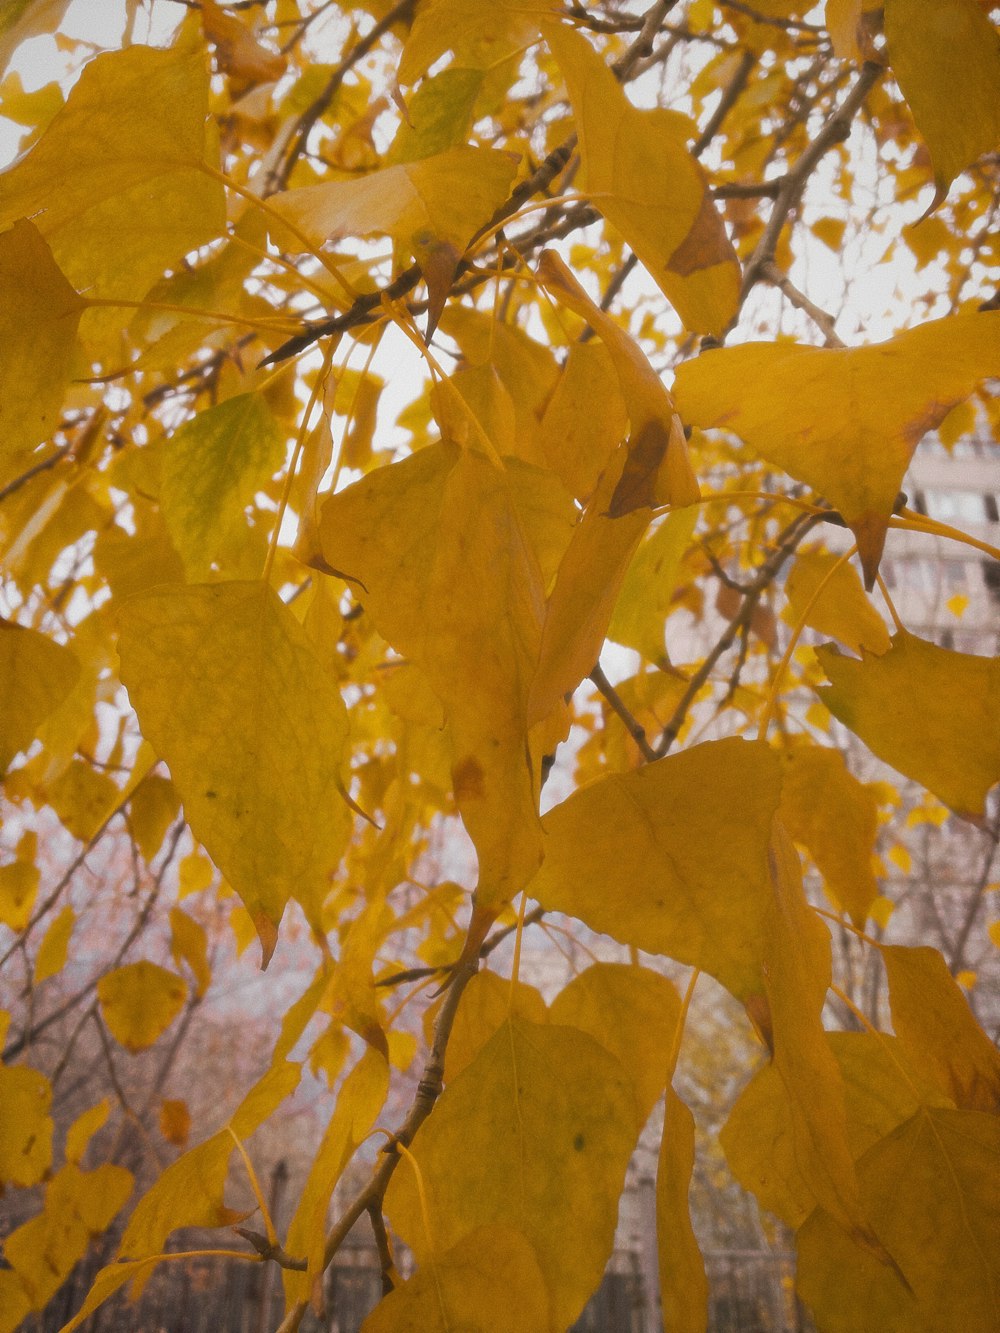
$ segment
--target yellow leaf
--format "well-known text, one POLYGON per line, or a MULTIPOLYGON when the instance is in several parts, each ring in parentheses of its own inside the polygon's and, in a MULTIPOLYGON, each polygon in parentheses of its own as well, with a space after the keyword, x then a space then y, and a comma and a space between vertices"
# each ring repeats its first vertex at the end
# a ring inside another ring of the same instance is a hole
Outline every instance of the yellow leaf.
POLYGON ((60 910, 48 927, 43 937, 36 956, 34 968, 34 984, 37 985, 60 972, 65 964, 70 940, 75 923, 76 917, 73 907, 67 905, 60 910))
POLYGON ((841 219, 829 217, 819 219, 811 225, 811 230, 825 245, 836 253, 840 252, 846 227, 846 223, 841 219))
POLYGON ((811 746, 793 749, 788 755, 782 790, 781 816, 790 836, 806 847, 819 869, 836 904, 846 910, 857 927, 862 928, 879 890, 872 866, 878 823, 878 802, 872 788, 858 781, 848 770, 839 751, 811 746))
POLYGON ((995 946, 1000 950, 1000 919, 991 923, 987 929, 989 937, 995 946))
POLYGON ((485 968, 472 977, 465 990, 453 1025, 445 1056, 445 1081, 449 1082, 461 1073, 512 1014, 538 1024, 544 1024, 548 1017, 545 1003, 540 992, 532 986, 517 980, 512 993, 510 981, 485 968))
POLYGON ((605 508, 613 518, 643 507, 666 504, 681 506, 697 502, 700 493, 688 459, 686 442, 669 393, 637 343, 588 296, 556 253, 548 250, 542 254, 537 267, 538 277, 547 290, 569 309, 587 322, 601 338, 615 366, 631 425, 627 462, 605 508))
POLYGON ((823 703, 881 759, 925 787, 958 814, 969 819, 984 815, 986 794, 1000 778, 1000 661, 950 651, 901 631, 893 636, 891 650, 879 658, 865 654, 860 662, 847 657, 830 644, 815 650, 831 685, 817 689, 823 703))
MULTIPOLYGON (((552 1331, 570 1325, 598 1284, 612 1249, 624 1172, 635 1144, 635 1103, 629 1079, 616 1059, 591 1038, 572 1028, 533 1024, 516 1017, 503 1025, 464 1071, 447 1086, 433 1112, 415 1136, 411 1149, 422 1172, 435 1246, 443 1254, 481 1226, 500 1226, 520 1232, 533 1246, 550 1300, 552 1331)), ((393 1227, 425 1266, 431 1257, 412 1171, 403 1163, 393 1176, 385 1207, 393 1227)))
POLYGON ((946 601, 947 609, 957 618, 961 618, 968 606, 970 600, 968 596, 964 594, 955 594, 946 601))
POLYGON ((160 1105, 159 1120, 160 1132, 167 1141, 179 1147, 184 1147, 190 1135, 191 1117, 186 1101, 166 1098, 160 1105))
POLYGON ((798 1167, 815 1201, 860 1240, 878 1252, 878 1244, 860 1208, 857 1179, 847 1137, 844 1081, 826 1039, 821 1018, 832 970, 829 932, 804 898, 799 857, 778 818, 774 820, 769 859, 773 903, 766 917, 761 965, 766 1003, 753 996, 748 1010, 772 1045, 774 1067, 782 1083, 787 1101, 793 1148, 798 1167))
MULTIPOLYGON (((223 186, 200 171, 207 154, 208 81, 203 50, 179 47, 168 51, 135 44, 127 49, 100 54, 88 61, 67 100, 31 151, 4 175, 0 197, 0 227, 22 217, 37 217, 38 227, 70 283, 90 296, 140 298, 166 266, 220 233, 226 224, 223 186)), ((129 317, 114 314, 119 326, 129 317)))
POLYGON ((131 1280, 146 1277, 162 1260, 161 1254, 150 1258, 127 1263, 116 1262, 101 1268, 95 1276, 80 1310, 60 1329, 60 1333, 72 1333, 101 1305, 131 1280))
MULTIPOLYGON (((230 1156, 235 1146, 232 1135, 224 1128, 171 1163, 138 1203, 130 1218, 121 1241, 118 1257, 127 1258, 161 1254, 166 1238, 173 1229, 188 1226, 217 1227, 230 1225, 246 1216, 224 1206, 224 1193, 230 1156)), ((299 1065, 284 1061, 267 1072, 245 1097, 228 1123, 242 1143, 259 1127, 296 1088, 300 1074, 299 1065)))
POLYGON ((79 1165, 92 1137, 106 1123, 110 1109, 109 1099, 104 1099, 80 1114, 67 1131, 65 1153, 67 1161, 79 1165))
MULTIPOLYGON (((181 859, 178 868, 178 897, 183 899, 210 886, 215 878, 215 872, 209 859, 196 849, 181 859)), ((252 939, 253 928, 251 923, 250 930, 252 939)))
POLYGON ((28 38, 44 33, 56 31, 70 0, 11 0, 0 13, 0 71, 4 68, 17 47, 28 38))
MULTIPOLYGON (((317 246, 349 236, 390 235, 417 258, 426 272, 438 247, 444 247, 452 257, 452 270, 477 229, 488 221, 507 196, 516 168, 512 155, 497 150, 460 146, 418 161, 386 167, 354 179, 329 181, 273 195, 270 206, 317 246)), ((283 232, 281 243, 291 249, 302 248, 301 242, 283 232)))
POLYGON ((694 127, 688 118, 668 109, 638 110, 630 104, 610 68, 583 36, 563 25, 548 24, 544 33, 567 83, 575 119, 585 175, 582 188, 601 213, 619 231, 676 310, 687 329, 720 336, 737 312, 741 274, 738 260, 710 194, 706 175, 686 146, 694 127))
POLYGON ((97 992, 103 1018, 113 1036, 129 1050, 136 1051, 152 1045, 173 1021, 183 1006, 187 993, 187 986, 178 976, 144 959, 134 964, 127 964, 104 975, 97 983, 97 992))
POLYGON ((1000 1286, 1000 1249, 997 1244, 1000 1185, 1000 1120, 975 1111, 922 1110, 869 1150, 858 1164, 863 1204, 886 1250, 893 1256, 897 1269, 858 1248, 822 1210, 816 1210, 800 1231, 798 1241, 798 1287, 825 1333, 857 1333, 861 1311, 867 1328, 905 1333, 936 1333, 951 1328, 966 1333, 991 1333, 995 1330, 1000 1286))
POLYGON ((927 947, 882 946, 881 953, 888 977, 890 1005, 895 1032, 913 1067, 947 1094, 960 1109, 989 1111, 995 1114, 1000 1110, 1000 1053, 976 1021, 967 1002, 938 950, 927 947))
POLYGON ((885 31, 889 59, 896 78, 931 152, 936 188, 933 207, 943 200, 953 179, 976 159, 1000 145, 1000 35, 977 0, 885 0, 885 31))
POLYGON ((98 770, 82 759, 74 759, 55 781, 49 784, 44 794, 66 828, 81 842, 88 842, 122 801, 122 791, 107 773, 98 770))
POLYGON ((203 926, 179 907, 172 907, 169 916, 171 931, 171 953, 175 963, 179 964, 182 960, 187 962, 195 979, 197 996, 203 996, 211 980, 211 968, 209 963, 206 933, 203 926))
POLYGON ((215 46, 219 67, 231 77, 234 94, 239 95, 260 83, 275 82, 284 72, 288 62, 285 56, 260 44, 250 29, 236 16, 225 12, 212 0, 201 0, 202 22, 206 38, 215 46))
POLYGON ((956 314, 918 326, 880 344, 844 349, 810 347, 792 343, 754 343, 710 351, 678 368, 674 392, 681 416, 691 425, 730 428, 760 455, 827 498, 839 511, 857 538, 867 585, 873 585, 891 512, 917 442, 980 382, 1000 369, 1000 311, 956 314))
POLYGON ((145 735, 168 765, 192 830, 247 906, 261 938, 265 964, 274 948, 279 920, 289 897, 294 896, 315 923, 350 827, 339 775, 347 728, 346 711, 337 689, 314 655, 304 630, 269 585, 261 581, 158 588, 131 599, 121 608, 120 671, 145 735))
POLYGON ((405 85, 416 82, 443 53, 449 50, 454 51, 454 66, 458 68, 490 70, 537 39, 543 19, 555 8, 556 0, 499 0, 485 7, 479 0, 425 0, 418 8, 396 73, 400 83, 405 85))
POLYGON ((30 920, 40 880, 40 871, 34 862, 19 859, 0 867, 0 923, 16 932, 23 931, 30 920))
POLYGON ((549 1010, 549 1022, 585 1031, 615 1056, 632 1079, 636 1098, 639 1130, 643 1127, 665 1086, 670 1054, 680 1014, 680 1000, 670 980, 645 967, 597 962, 578 975, 556 997, 549 1010))
POLYGON ((768 850, 772 820, 780 800, 781 766, 777 755, 764 745, 733 738, 698 745, 629 773, 606 776, 573 794, 545 816, 545 859, 528 890, 547 910, 563 911, 582 920, 593 929, 652 953, 662 953, 711 973, 741 1000, 760 991, 760 963, 772 894, 768 875, 768 850))
POLYGON ((0 619, 0 775, 6 770, 14 756, 29 746, 42 722, 68 697, 80 674, 80 666, 72 651, 35 631, 0 619))
POLYGON ((794 624, 798 624, 823 580, 828 579, 805 618, 805 624, 821 633, 837 640, 857 655, 864 648, 879 655, 889 650, 890 636, 884 622, 866 595, 856 571, 851 563, 843 563, 831 574, 840 559, 835 554, 817 549, 797 552, 785 586, 789 609, 784 618, 794 624))
POLYGON ((0 460, 5 466, 10 457, 50 438, 59 425, 63 396, 68 382, 79 321, 85 305, 59 268, 48 245, 32 221, 21 219, 0 235, 0 442, 0 460))
POLYGON ((307 1272, 284 1271, 286 1303, 308 1300, 315 1284, 322 1281, 326 1219, 334 1189, 345 1167, 361 1143, 368 1135, 385 1101, 389 1087, 389 1068, 383 1055, 369 1047, 345 1079, 338 1094, 336 1107, 327 1125, 288 1229, 285 1245, 289 1253, 308 1258, 307 1272))
POLYGON ((541 446, 548 465, 557 473, 571 493, 584 502, 591 496, 615 449, 627 433, 627 412, 613 361, 606 347, 598 342, 570 345, 564 368, 542 418, 541 446))
POLYGON ((652 662, 661 663, 665 660, 664 621, 669 613, 683 556, 689 545, 699 517, 698 508, 691 506, 669 514, 638 548, 627 569, 607 632, 614 641, 639 651, 652 662))
MULTIPOLYGON (((144 859, 148 862, 152 861, 161 848, 166 832, 178 815, 180 803, 170 779, 154 773, 147 776, 137 785, 130 798, 128 808, 128 823, 129 831, 144 859)), ((212 874, 209 867, 209 881, 212 874)))
POLYGON ((126 1201, 133 1187, 133 1177, 130 1171, 118 1165, 105 1164, 92 1171, 83 1171, 70 1161, 47 1183, 43 1211, 6 1237, 4 1249, 6 1259, 17 1273, 35 1309, 43 1309, 85 1253, 92 1237, 97 1236, 109 1226, 126 1201))
POLYGON ((702 1256, 691 1223, 689 1192, 695 1156, 695 1124, 691 1111, 672 1089, 668 1086, 657 1172, 656 1191, 657 1246, 664 1333, 704 1333, 708 1325, 708 1285, 702 1256))
POLYGON ((0 1101, 5 1111, 0 1121, 0 1185, 33 1186, 41 1180, 51 1165, 53 1122, 48 1113, 51 1102, 51 1088, 48 1080, 42 1073, 24 1066, 0 1066, 0 1101))
POLYGON ((365 1320, 360 1333, 451 1333, 459 1328, 464 1333, 495 1333, 501 1325, 505 1333, 542 1333, 551 1327, 548 1294, 532 1247, 521 1233, 501 1226, 484 1226, 461 1239, 445 1253, 428 1259, 427 1265, 388 1295, 365 1320))
POLYGON ((285 437, 260 394, 241 394, 194 416, 169 438, 162 454, 161 508, 168 532, 191 581, 207 578, 217 557, 246 531, 245 507, 284 462, 285 437))
MULTIPOLYGON (((814 1196, 799 1167, 787 1099, 778 1070, 771 1063, 757 1072, 737 1099, 719 1138, 736 1180, 755 1195, 761 1207, 775 1214, 792 1230, 801 1226, 815 1205, 814 1196)), ((943 1100, 909 1068, 901 1042, 881 1034, 832 1032, 824 1036, 843 1076, 847 1137, 852 1158, 857 1159, 925 1105, 943 1104, 943 1100)))
POLYGON ((326 501, 321 511, 321 537, 325 562, 349 577, 379 632, 396 650, 419 664, 446 710, 452 735, 454 797, 479 855, 479 904, 490 908, 517 893, 537 867, 541 852, 535 781, 525 752, 527 689, 537 659, 542 613, 541 574, 514 504, 507 473, 480 455, 443 442, 374 472, 326 501))

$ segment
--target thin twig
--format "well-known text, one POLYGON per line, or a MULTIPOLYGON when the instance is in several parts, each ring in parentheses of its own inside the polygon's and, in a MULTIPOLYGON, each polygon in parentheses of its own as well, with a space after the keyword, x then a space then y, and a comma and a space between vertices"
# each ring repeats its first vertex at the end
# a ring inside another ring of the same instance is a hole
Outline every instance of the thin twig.
POLYGON ((659 756, 649 743, 644 729, 631 713, 624 703, 598 662, 590 673, 590 678, 624 726, 647 762, 652 762, 659 756))
POLYGON ((824 335, 827 347, 843 348, 847 346, 835 331, 835 318, 813 302, 793 284, 787 274, 772 261, 767 260, 760 267, 760 274, 762 278, 780 289, 792 305, 806 313, 813 321, 824 335))

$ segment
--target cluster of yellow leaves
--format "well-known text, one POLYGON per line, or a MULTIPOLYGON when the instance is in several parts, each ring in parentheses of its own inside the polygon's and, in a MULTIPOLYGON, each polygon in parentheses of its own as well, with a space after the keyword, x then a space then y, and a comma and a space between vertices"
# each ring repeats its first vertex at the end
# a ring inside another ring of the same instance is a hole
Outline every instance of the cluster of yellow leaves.
MULTIPOLYGON (((573 273, 612 284, 627 249, 673 308, 686 354, 701 333, 724 342, 745 298, 741 260, 790 259, 789 242, 739 211, 777 152, 767 115, 794 97, 781 67, 806 4, 775 0, 720 18, 707 0, 690 5, 690 33, 728 36, 691 82, 689 114, 632 104, 621 34, 600 46, 547 0, 423 0, 403 22, 392 96, 407 109, 388 148, 368 75, 312 64, 241 12, 208 0, 168 45, 97 54, 0 184, 0 561, 12 594, 0 623, 0 770, 19 833, 0 869, 0 922, 24 947, 41 924, 30 987, 52 984, 64 968, 84 905, 41 891, 46 864, 29 813, 46 807, 85 852, 121 814, 137 860, 154 863, 181 808, 194 845, 177 871, 179 896, 213 889, 212 861, 239 905, 230 918, 242 948, 255 931, 267 964, 293 901, 322 956, 314 982, 285 1016, 269 1067, 222 1127, 173 1159, 131 1211, 116 1252, 67 1330, 130 1281, 136 1295, 178 1227, 227 1227, 248 1215, 225 1202, 232 1155, 297 1089, 306 1059, 338 1092, 286 1233, 266 1240, 301 1262, 283 1274, 290 1311, 321 1299, 331 1195, 413 1053, 375 981, 415 932, 431 969, 473 959, 497 917, 529 899, 631 949, 632 965, 593 964, 554 997, 485 969, 467 981, 442 1059, 443 1090, 376 1200, 419 1266, 367 1319, 366 1333, 464 1328, 562 1332, 598 1285, 612 1249, 626 1167, 657 1102, 665 1096, 656 1199, 665 1328, 705 1329, 708 1287, 687 1204, 696 1149, 694 1116, 672 1087, 687 1005, 638 951, 711 975, 740 1003, 768 1058, 739 1097, 721 1138, 733 1174, 797 1234, 800 1289, 823 1329, 853 1331, 859 1315, 904 1333, 995 1327, 1000 1061, 937 951, 872 941, 887 975, 893 1032, 827 1032, 823 1015, 833 977, 830 933, 803 890, 802 852, 817 869, 833 911, 859 933, 876 914, 879 792, 798 723, 770 742, 766 723, 800 681, 877 756, 967 820, 983 822, 1000 770, 1000 665, 889 628, 868 597, 899 516, 899 489, 919 441, 1000 371, 1000 311, 962 307, 869 345, 817 347, 788 339, 709 347, 662 382, 663 332, 611 313, 573 273), (761 589, 729 579, 731 625, 775 648, 779 609, 791 628, 787 662, 725 692, 720 739, 684 731, 706 675, 672 665, 667 617, 705 607, 694 577, 723 545, 731 506, 748 524, 752 574, 773 554, 774 530, 745 507, 764 488, 852 530, 863 573, 821 546, 797 550, 784 591, 741 621, 761 589), (451 375, 427 352, 433 383, 405 416, 414 446, 398 458, 374 441, 382 379, 368 371, 389 321, 421 343, 406 298, 422 279, 430 333, 457 349, 451 375), (578 168, 548 210, 596 209, 602 241, 515 259, 497 228, 524 225, 543 125, 578 168), (631 751, 598 729, 585 685, 609 637, 654 665, 603 698, 626 724, 631 751), (459 887, 420 879, 438 826, 457 813, 478 860, 471 915, 459 887), (541 817, 542 780, 573 727, 597 733, 598 760, 579 746, 575 791, 541 817), (742 94, 753 69, 749 106, 723 138, 724 168, 701 165, 707 98, 742 94), (284 367, 306 317, 331 334, 321 366, 284 367), (539 114, 515 92, 526 50, 552 81, 539 114), (280 164, 314 108, 324 151, 280 164), (790 659, 804 627, 824 637, 799 677, 790 659), (67 611, 57 572, 70 551, 77 602, 67 611), (302 1059, 291 1058, 314 1014, 328 1022, 302 1059), (370 357, 361 371, 339 354, 347 332, 370 357), (723 464, 747 479, 745 491, 714 490, 723 464), (488 279, 499 292, 493 314, 474 295, 488 279), (392 258, 373 257, 369 237, 389 237, 392 258), (300 524, 294 553, 284 545, 287 516, 300 524)), ((889 63, 905 101, 877 103, 879 133, 910 114, 931 155, 935 203, 1000 137, 1000 36, 977 0, 885 0, 883 54, 877 5, 828 0, 825 21, 839 57, 889 63)), ((41 1211, 5 1239, 0 1333, 44 1307, 95 1236, 111 1228, 134 1184, 119 1164, 81 1165, 111 1106, 101 1101, 56 1137, 49 1079, 26 1063, 0 1066, 0 1186, 41 1190, 41 1211)), ((209 942, 196 911, 170 906, 160 956, 104 959, 92 985, 95 1021, 127 1052, 147 1051, 213 984, 209 942)), ((25 36, 58 26, 64 5, 28 0, 0 16, 0 60, 25 36)), ((161 1102, 162 1137, 183 1148, 192 1126, 184 1101, 161 1102)), ((313 13, 284 0, 267 10, 282 27, 313 13)), ((789 154, 807 133, 802 119, 789 125, 789 154)))

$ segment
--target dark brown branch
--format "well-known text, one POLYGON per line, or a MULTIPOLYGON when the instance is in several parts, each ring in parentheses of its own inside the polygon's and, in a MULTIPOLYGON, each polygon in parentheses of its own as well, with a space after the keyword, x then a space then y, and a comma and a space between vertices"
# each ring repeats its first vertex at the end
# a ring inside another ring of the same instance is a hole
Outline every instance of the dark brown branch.
POLYGON ((648 742, 645 731, 628 709, 598 663, 590 673, 590 678, 629 733, 647 762, 652 762, 658 757, 656 752, 648 742))
POLYGON ((882 66, 868 62, 863 67, 852 89, 826 122, 813 141, 786 175, 762 235, 745 269, 741 305, 764 274, 765 265, 774 261, 778 240, 790 212, 797 204, 812 172, 829 149, 849 137, 853 120, 868 93, 883 73, 882 66))
POLYGON ((290 1256, 280 1245, 272 1243, 265 1235, 241 1226, 236 1226, 232 1229, 250 1244, 262 1260, 272 1261, 285 1269, 302 1272, 307 1271, 308 1264, 306 1259, 290 1256))
POLYGON ((667 753, 677 738, 691 706, 710 676, 717 662, 736 640, 737 636, 749 628, 753 614, 763 593, 773 582, 781 568, 807 534, 825 518, 822 514, 799 515, 779 537, 777 549, 761 568, 755 579, 747 588, 740 609, 730 621, 720 638, 690 680, 684 693, 655 747, 655 754, 658 759, 667 753))
POLYGON ((304 151, 313 128, 329 106, 350 70, 371 51, 381 38, 398 22, 406 22, 412 15, 415 0, 400 0, 372 29, 351 48, 331 73, 324 88, 302 115, 292 144, 279 168, 270 175, 267 181, 265 193, 269 195, 285 187, 295 163, 304 151))
POLYGON ((750 74, 756 62, 756 55, 750 51, 744 51, 733 77, 724 91, 718 105, 691 150, 694 157, 700 157, 717 133, 726 117, 745 88, 750 74))

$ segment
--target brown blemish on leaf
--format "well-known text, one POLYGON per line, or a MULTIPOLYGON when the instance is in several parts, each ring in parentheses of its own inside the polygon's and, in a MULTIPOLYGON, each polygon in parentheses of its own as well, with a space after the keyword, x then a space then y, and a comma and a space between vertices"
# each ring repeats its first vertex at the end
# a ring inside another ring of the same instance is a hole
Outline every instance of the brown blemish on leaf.
POLYGON ((682 277, 687 277, 698 271, 723 263, 734 262, 738 263, 738 259, 721 218, 707 189, 703 195, 698 214, 688 234, 667 261, 666 270, 682 277))
POLYGON ((482 799, 485 794, 485 773, 479 761, 473 756, 467 756, 455 764, 452 774, 455 798, 459 802, 469 799, 482 799))
POLYGON ((660 420, 650 420, 645 423, 630 442, 627 461, 621 477, 612 496, 608 511, 610 517, 617 518, 641 508, 653 506, 658 471, 665 456, 669 441, 669 434, 660 420))

